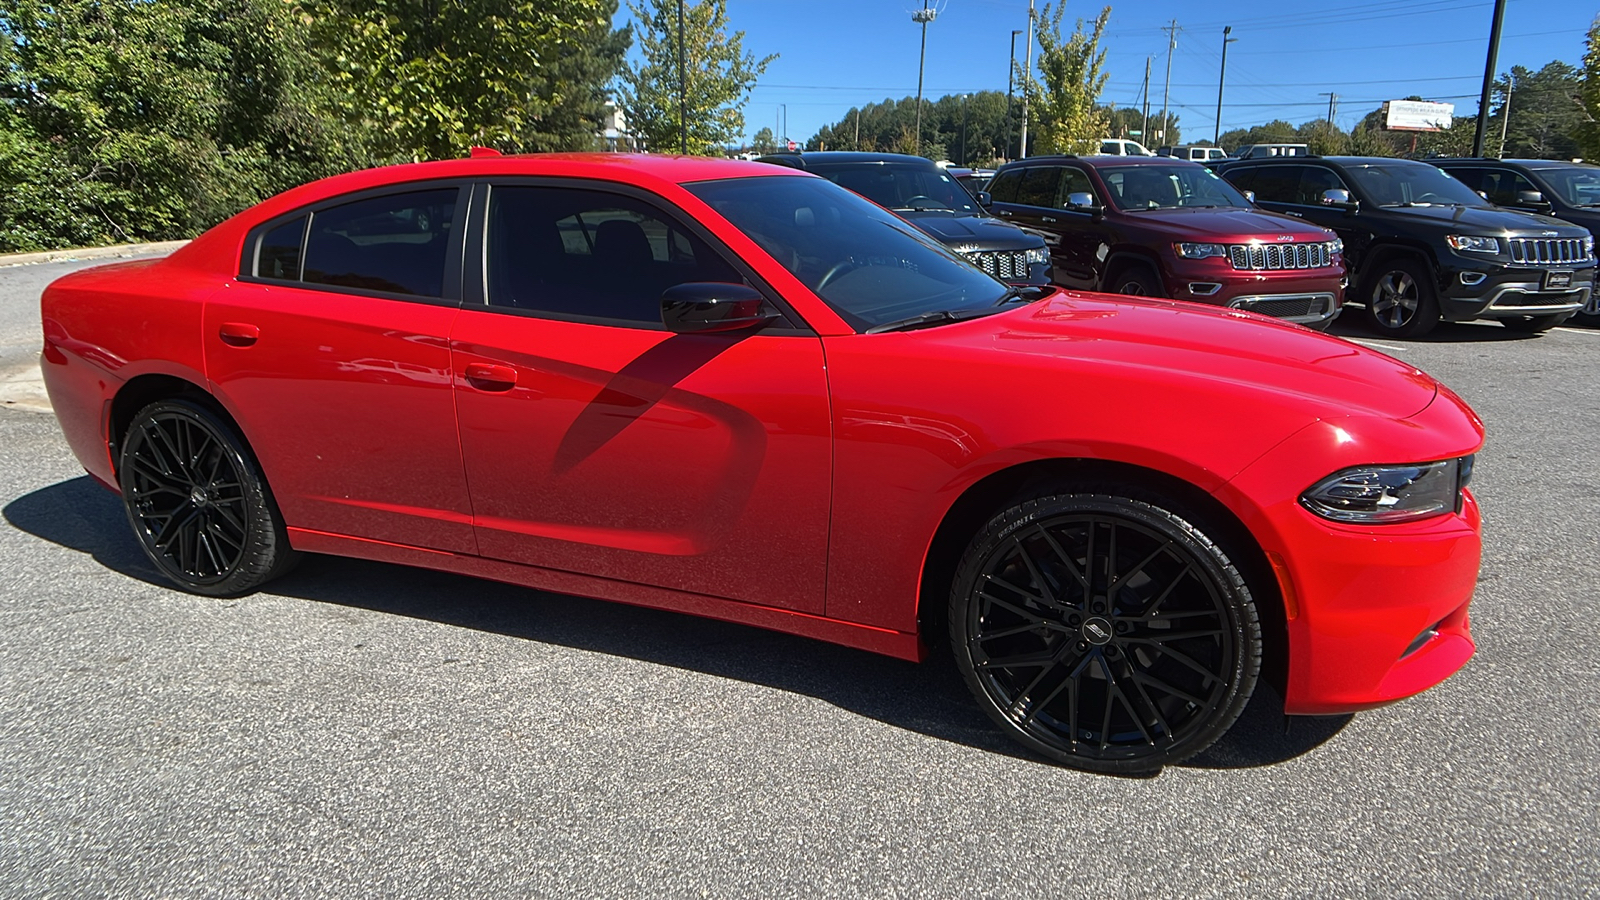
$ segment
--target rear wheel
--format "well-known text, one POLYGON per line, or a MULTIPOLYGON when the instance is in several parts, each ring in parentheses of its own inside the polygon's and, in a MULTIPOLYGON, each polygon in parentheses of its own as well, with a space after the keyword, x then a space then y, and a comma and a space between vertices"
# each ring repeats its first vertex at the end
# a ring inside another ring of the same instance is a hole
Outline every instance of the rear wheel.
POLYGON ((1499 319, 1502 325, 1511 330, 1523 333, 1541 333, 1547 331, 1568 320, 1571 314, 1566 313, 1547 315, 1511 317, 1499 319))
POLYGON ((1378 264, 1365 280, 1361 294, 1366 304, 1367 322, 1376 331, 1385 336, 1399 338, 1419 337, 1429 332, 1438 324, 1440 317, 1435 287, 1426 267, 1415 261, 1403 258, 1395 258, 1378 264))
POLYGON ((229 596, 247 592, 284 573, 297 559, 258 466, 231 426, 207 406, 181 397, 152 403, 136 415, 121 445, 119 480, 128 517, 143 550, 162 573, 187 590, 204 595, 229 596))
POLYGON ((1111 773, 1147 772, 1192 756, 1217 740, 1240 715, 1257 682, 1262 654, 1261 624, 1250 592, 1234 564, 1210 537, 1161 501, 1132 499, 1141 492, 1063 493, 1017 503, 994 517, 968 548, 953 582, 949 626, 957 664, 984 711, 1018 742, 1072 767, 1111 773))

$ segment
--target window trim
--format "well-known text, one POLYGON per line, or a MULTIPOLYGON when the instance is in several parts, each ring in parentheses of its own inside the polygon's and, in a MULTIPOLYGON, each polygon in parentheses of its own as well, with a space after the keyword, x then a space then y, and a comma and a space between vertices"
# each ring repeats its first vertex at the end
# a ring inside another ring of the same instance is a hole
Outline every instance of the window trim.
POLYGON ((461 307, 500 314, 594 325, 666 332, 664 323, 553 312, 490 304, 488 294, 488 214, 495 188, 536 187, 584 191, 621 196, 654 207, 674 226, 698 238, 753 287, 779 312, 779 318, 752 333, 757 334, 817 336, 815 332, 784 298, 737 254, 693 216, 660 194, 627 184, 582 177, 544 176, 501 176, 480 181, 474 185, 470 224, 464 231, 469 241, 463 259, 472 261, 462 266, 464 277, 461 307))
POLYGON ((240 282, 348 295, 454 307, 462 306, 463 289, 462 266, 468 228, 460 227, 471 215, 475 183, 473 179, 449 178, 399 182, 324 198, 258 223, 247 232, 241 252, 236 280, 240 282), (318 212, 344 205, 391 195, 453 188, 457 190, 452 239, 446 251, 441 289, 442 298, 317 283, 303 281, 306 242, 312 222, 318 212), (301 241, 300 277, 294 280, 265 277, 258 274, 260 245, 265 236, 277 228, 303 216, 306 220, 301 241))

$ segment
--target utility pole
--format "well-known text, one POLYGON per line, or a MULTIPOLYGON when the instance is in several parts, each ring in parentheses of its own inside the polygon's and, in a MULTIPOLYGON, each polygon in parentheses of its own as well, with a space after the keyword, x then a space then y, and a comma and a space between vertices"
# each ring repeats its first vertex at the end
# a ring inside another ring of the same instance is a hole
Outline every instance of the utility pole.
POLYGON ((1219 84, 1216 123, 1213 146, 1220 146, 1220 123, 1221 119, 1226 66, 1227 45, 1237 40, 1229 37, 1231 26, 1225 26, 1223 33, 1223 40, 1221 66, 1219 77, 1219 84))
MULTIPOLYGON (((1031 79, 1031 46, 1035 19, 1034 0, 1029 1, 1028 26, 1025 37, 1025 75, 1031 79)), ((1025 81, 1022 109, 1019 154, 1019 158, 1027 158, 1027 138, 1029 105, 1027 85, 1025 81)))
POLYGON ((1150 113, 1150 104, 1149 91, 1151 67, 1153 57, 1147 57, 1147 62, 1142 93, 1143 97, 1142 112, 1143 120, 1140 135, 1140 144, 1149 139, 1148 128, 1150 113))
POLYGON ((1172 54, 1176 46, 1176 37, 1180 29, 1174 18, 1168 27, 1163 25, 1162 30, 1169 33, 1169 43, 1163 101, 1162 114, 1161 142, 1169 146, 1168 133, 1169 125, 1168 106, 1170 91, 1170 81, 1172 54))
POLYGON ((1014 112, 1013 107, 1015 56, 1015 37, 1023 32, 1020 30, 1011 30, 1011 37, 1010 61, 1008 71, 1007 131, 1005 155, 1007 159, 1016 158, 1011 156, 1011 143, 1014 132, 1014 112))
POLYGON ((1502 108, 1502 133, 1500 137, 1499 149, 1496 155, 1497 159, 1504 158, 1505 147, 1514 82, 1514 73, 1508 73, 1505 94, 1505 101, 1502 108))
POLYGON ((684 17, 684 0, 678 0, 678 35, 679 41, 678 56, 680 107, 680 154, 687 155, 686 90, 686 76, 685 53, 686 47, 684 17))
POLYGON ((963 115, 961 145, 961 166, 967 166, 967 142, 968 120, 968 112, 967 103, 969 95, 963 93, 962 98, 962 111, 963 115))
POLYGON ((1505 0, 1496 0, 1494 9, 1484 77, 1475 129, 1473 157, 1483 157, 1488 108, 1497 64, 1497 59, 1505 8, 1505 0))
POLYGON ((937 11, 929 7, 929 0, 924 0, 924 8, 913 12, 913 21, 921 24, 921 54, 919 58, 919 70, 916 114, 915 118, 916 124, 916 152, 919 156, 922 152, 922 133, 921 129, 923 86, 923 79, 926 50, 926 34, 927 24, 936 18, 937 11))
POLYGON ((782 139, 784 143, 783 149, 787 150, 790 142, 787 136, 787 117, 786 104, 778 104, 781 112, 781 127, 782 139))
POLYGON ((860 149, 859 135, 860 127, 860 112, 859 108, 855 108, 855 123, 854 150, 859 151, 860 149))
POLYGON ((1327 116, 1327 121, 1329 125, 1333 124, 1336 108, 1337 94, 1330 92, 1319 92, 1319 96, 1325 96, 1329 97, 1329 106, 1327 116))

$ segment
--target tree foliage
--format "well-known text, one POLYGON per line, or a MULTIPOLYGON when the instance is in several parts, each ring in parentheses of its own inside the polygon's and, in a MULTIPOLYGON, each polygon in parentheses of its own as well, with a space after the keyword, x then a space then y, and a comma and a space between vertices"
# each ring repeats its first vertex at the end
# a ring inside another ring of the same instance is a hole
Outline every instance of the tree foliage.
POLYGON ((1105 52, 1099 45, 1111 13, 1111 6, 1104 7, 1087 34, 1082 20, 1077 20, 1072 35, 1063 39, 1061 28, 1066 6, 1064 2, 1053 11, 1048 3, 1043 9, 1035 29, 1039 47, 1037 66, 1040 77, 1036 79, 1031 72, 1019 70, 1024 92, 1029 96, 1030 114, 1037 116, 1039 125, 1038 151, 1043 152, 1070 153, 1094 153, 1109 129, 1109 116, 1096 103, 1108 77, 1103 71, 1105 52))
POLYGON ((744 31, 730 33, 725 0, 701 0, 692 4, 675 0, 644 0, 643 5, 630 1, 629 6, 639 26, 639 38, 643 59, 638 65, 626 67, 621 74, 618 96, 631 128, 649 150, 674 153, 682 147, 694 155, 715 155, 744 132, 743 110, 753 86, 777 54, 760 59, 742 49, 744 31), (679 11, 683 11, 683 64, 680 68, 679 11))
POLYGON ((1591 161, 1600 160, 1600 16, 1596 16, 1587 33, 1582 75, 1577 98, 1580 109, 1580 115, 1575 137, 1582 157, 1591 161))

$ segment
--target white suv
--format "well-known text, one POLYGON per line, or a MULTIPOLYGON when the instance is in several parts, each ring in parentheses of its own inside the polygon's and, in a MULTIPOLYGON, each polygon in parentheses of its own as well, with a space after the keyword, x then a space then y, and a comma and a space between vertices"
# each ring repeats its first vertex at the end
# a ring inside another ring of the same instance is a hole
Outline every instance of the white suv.
POLYGON ((1098 154, 1103 155, 1128 156, 1154 156, 1151 152, 1139 143, 1131 140, 1107 138, 1102 140, 1098 154))

